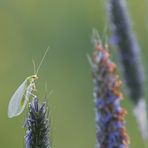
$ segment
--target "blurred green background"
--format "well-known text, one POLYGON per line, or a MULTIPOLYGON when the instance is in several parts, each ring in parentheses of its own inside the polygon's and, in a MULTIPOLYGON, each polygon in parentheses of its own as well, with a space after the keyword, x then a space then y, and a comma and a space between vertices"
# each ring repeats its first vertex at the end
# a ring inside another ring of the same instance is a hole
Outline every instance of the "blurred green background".
MULTIPOLYGON (((39 75, 40 78, 37 83, 38 95, 42 100, 45 94, 45 84, 47 81, 49 90, 53 89, 54 93, 50 96, 49 101, 51 113, 52 134, 51 134, 53 146, 55 148, 91 148, 95 147, 95 122, 94 107, 92 93, 92 88, 91 69, 87 60, 86 55, 87 53, 92 54, 92 46, 90 41, 92 30, 95 26, 102 33, 106 21, 105 8, 103 4, 103 0, 61 0, 0 0, 0 92, 0 148, 24 148, 24 135, 25 129, 22 127, 26 117, 26 113, 21 114, 18 118, 8 119, 7 112, 8 103, 12 95, 16 89, 23 81, 26 77, 33 74, 32 58, 37 62, 39 62, 47 47, 50 46, 51 48, 40 70, 39 75)), ((129 3, 130 14, 132 18, 134 30, 136 31, 142 51, 142 58, 145 65, 145 71, 147 79, 148 67, 148 52, 147 48, 148 44, 147 40, 148 36, 148 7, 145 1, 131 0, 129 3)), ((127 124, 128 132, 131 138, 131 148, 135 148, 144 147, 142 141, 139 131, 137 128, 132 112, 132 107, 129 100, 127 98, 123 101, 123 105, 128 108, 127 124)), ((148 82, 146 78, 146 84, 148 87, 148 82)))

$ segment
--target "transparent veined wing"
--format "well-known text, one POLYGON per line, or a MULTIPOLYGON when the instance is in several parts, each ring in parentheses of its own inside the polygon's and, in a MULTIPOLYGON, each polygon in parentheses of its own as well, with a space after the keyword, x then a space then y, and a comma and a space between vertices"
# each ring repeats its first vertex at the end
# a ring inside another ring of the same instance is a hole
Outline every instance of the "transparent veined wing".
POLYGON ((25 102, 25 95, 24 95, 26 91, 27 85, 27 79, 25 79, 23 83, 20 85, 11 98, 8 106, 8 117, 10 118, 20 115, 23 110, 24 110, 24 106, 23 108, 24 105, 21 105, 22 100, 23 98, 25 102))

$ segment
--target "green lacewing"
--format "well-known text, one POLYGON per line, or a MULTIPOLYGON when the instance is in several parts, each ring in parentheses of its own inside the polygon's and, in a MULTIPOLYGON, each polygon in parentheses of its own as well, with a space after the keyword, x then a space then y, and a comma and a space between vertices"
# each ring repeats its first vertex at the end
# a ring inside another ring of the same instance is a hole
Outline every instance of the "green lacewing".
POLYGON ((37 75, 39 70, 46 55, 49 49, 48 47, 44 54, 41 60, 39 65, 38 66, 37 70, 36 71, 35 63, 33 60, 34 71, 34 75, 32 75, 26 78, 23 83, 19 86, 11 98, 9 102, 8 109, 8 117, 11 118, 18 116, 23 112, 31 96, 36 96, 32 93, 35 91, 36 91, 35 83, 35 80, 39 79, 37 75))

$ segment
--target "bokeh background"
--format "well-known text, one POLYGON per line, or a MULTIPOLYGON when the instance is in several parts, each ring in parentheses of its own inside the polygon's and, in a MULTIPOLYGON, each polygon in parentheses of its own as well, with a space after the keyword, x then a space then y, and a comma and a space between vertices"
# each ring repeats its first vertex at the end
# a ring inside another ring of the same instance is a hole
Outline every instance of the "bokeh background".
MULTIPOLYGON (((0 0, 0 93, 0 148, 24 148, 24 141, 25 129, 22 127, 27 113, 25 112, 16 118, 8 119, 7 112, 8 103, 12 95, 16 89, 23 81, 26 77, 33 74, 32 58, 34 59, 38 64, 47 47, 50 46, 50 50, 39 72, 39 79, 37 82, 38 95, 41 101, 45 94, 45 83, 48 83, 48 90, 54 90, 53 94, 49 97, 49 102, 51 117, 52 133, 51 133, 53 148, 91 148, 95 147, 95 122, 94 107, 92 93, 92 89, 91 69, 86 57, 86 53, 92 54, 92 45, 90 40, 92 31, 92 28, 97 28, 100 33, 103 32, 106 21, 105 9, 103 0, 49 0, 0 0)), ((148 84, 148 66, 147 68, 148 62, 148 40, 148 6, 146 1, 130 0, 128 3, 130 15, 133 21, 133 26, 138 38, 141 48, 141 53, 145 68, 146 82, 146 91, 148 84)), ((128 132, 131 138, 131 148, 135 148, 144 147, 139 131, 137 128, 132 112, 132 106, 128 98, 126 96, 125 99, 122 103, 128 110, 128 115, 126 119, 128 132)))

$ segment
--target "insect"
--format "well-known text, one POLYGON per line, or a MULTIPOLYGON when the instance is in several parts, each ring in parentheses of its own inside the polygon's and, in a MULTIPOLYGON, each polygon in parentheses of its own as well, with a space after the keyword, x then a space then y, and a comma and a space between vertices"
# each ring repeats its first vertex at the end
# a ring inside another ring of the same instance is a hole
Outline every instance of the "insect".
POLYGON ((36 70, 35 63, 33 60, 34 71, 34 75, 32 75, 26 78, 23 83, 19 86, 11 98, 9 102, 8 109, 8 117, 11 118, 18 116, 23 112, 31 96, 35 97, 35 96, 32 92, 36 91, 35 83, 35 80, 39 79, 37 75, 40 68, 47 53, 49 49, 48 47, 44 54, 39 64, 37 69, 36 70))

